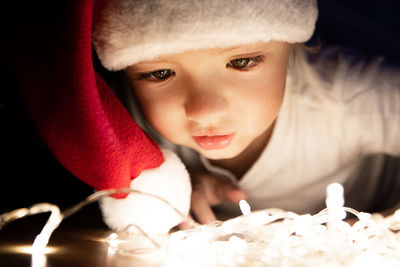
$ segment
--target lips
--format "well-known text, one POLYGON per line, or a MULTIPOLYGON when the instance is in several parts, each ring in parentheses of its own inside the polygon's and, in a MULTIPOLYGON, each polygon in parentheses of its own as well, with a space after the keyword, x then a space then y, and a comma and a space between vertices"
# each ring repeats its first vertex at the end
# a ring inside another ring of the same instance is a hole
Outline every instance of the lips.
POLYGON ((231 142, 235 134, 236 133, 230 133, 232 134, 222 135, 215 135, 207 136, 209 135, 197 136, 193 136, 194 141, 196 142, 199 147, 205 150, 214 150, 223 149, 227 147, 231 142))

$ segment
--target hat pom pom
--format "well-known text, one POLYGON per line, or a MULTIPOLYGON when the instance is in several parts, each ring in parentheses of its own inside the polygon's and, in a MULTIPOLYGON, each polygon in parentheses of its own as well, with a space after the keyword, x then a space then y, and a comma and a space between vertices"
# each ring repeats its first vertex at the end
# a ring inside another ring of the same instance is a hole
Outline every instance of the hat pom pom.
POLYGON ((131 181, 130 188, 146 194, 132 193, 123 199, 117 199, 112 197, 108 197, 100 201, 100 206, 105 223, 112 229, 117 231, 121 231, 129 225, 133 225, 139 227, 145 232, 149 234, 159 234, 168 233, 169 230, 183 221, 182 214, 187 217, 190 207, 191 185, 189 175, 185 167, 176 154, 166 149, 161 149, 164 155, 165 161, 162 165, 154 169, 145 170, 137 177, 131 181), (176 211, 177 209, 181 214, 176 211))

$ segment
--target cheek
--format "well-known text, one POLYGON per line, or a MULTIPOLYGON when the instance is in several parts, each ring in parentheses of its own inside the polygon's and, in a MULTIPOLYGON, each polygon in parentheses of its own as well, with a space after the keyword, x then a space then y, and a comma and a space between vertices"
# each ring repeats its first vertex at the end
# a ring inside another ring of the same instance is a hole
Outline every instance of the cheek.
POLYGON ((248 112, 248 124, 249 134, 257 136, 267 130, 272 126, 278 115, 283 99, 283 90, 279 91, 275 90, 272 92, 268 92, 264 93, 269 90, 264 87, 259 89, 265 92, 260 94, 258 99, 254 99, 250 112, 248 112))
POLYGON ((258 133, 271 125, 276 118, 280 109, 283 99, 285 88, 285 79, 286 75, 279 72, 277 73, 273 73, 260 75, 250 83, 248 84, 244 94, 237 98, 238 103, 243 102, 240 108, 240 112, 237 114, 245 114, 247 117, 243 123, 247 124, 248 130, 252 129, 258 133), (243 99, 248 99, 244 104, 243 99))
POLYGON ((272 114, 276 114, 279 110, 282 103, 286 84, 286 64, 284 64, 279 67, 275 68, 274 71, 267 72, 264 78, 263 87, 264 95, 263 95, 266 107, 269 109, 272 114))
POLYGON ((275 116, 276 116, 282 104, 285 90, 285 77, 284 77, 279 78, 270 80, 270 83, 266 84, 264 90, 266 91, 265 96, 266 107, 270 110, 271 114, 275 114, 275 116))
POLYGON ((149 124, 158 132, 163 136, 171 141, 175 142, 179 139, 181 134, 183 133, 182 128, 182 120, 181 118, 183 113, 182 104, 181 106, 177 97, 168 96, 164 96, 161 94, 145 94, 138 92, 136 94, 140 104, 141 108, 146 119, 149 124))

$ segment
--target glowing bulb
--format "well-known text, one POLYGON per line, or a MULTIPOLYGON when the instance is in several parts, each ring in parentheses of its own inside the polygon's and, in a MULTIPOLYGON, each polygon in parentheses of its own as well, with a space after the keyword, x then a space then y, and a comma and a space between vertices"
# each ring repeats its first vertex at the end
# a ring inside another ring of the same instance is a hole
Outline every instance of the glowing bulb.
POLYGON ((115 250, 118 248, 118 235, 115 233, 111 233, 108 238, 108 243, 111 248, 115 250))
POLYGON ((32 246, 33 251, 42 253, 47 245, 49 241, 50 237, 53 232, 58 226, 62 220, 62 216, 61 216, 59 208, 55 205, 49 204, 43 203, 45 204, 40 204, 36 205, 31 208, 34 213, 51 211, 51 214, 48 220, 42 230, 40 234, 36 237, 34 242, 32 246))
POLYGON ((394 214, 394 218, 396 222, 400 222, 400 209, 399 209, 397 210, 396 210, 394 214))
POLYGON ((31 258, 31 267, 45 267, 47 263, 47 258, 45 254, 43 253, 33 251, 31 258))
POLYGON ((328 184, 327 191, 326 204, 328 208, 331 207, 342 207, 344 204, 344 190, 342 185, 337 183, 333 183, 329 185, 328 184))
POLYGON ((364 212, 359 212, 357 216, 359 220, 364 221, 362 220, 367 220, 371 218, 371 214, 364 212))
POLYGON ((240 250, 243 249, 247 248, 247 242, 244 240, 236 236, 231 236, 228 241, 233 247, 240 250))
POLYGON ((250 206, 246 200, 240 200, 239 205, 241 211, 243 215, 248 215, 251 213, 251 209, 250 206))
POLYGON ((337 183, 333 183, 329 185, 328 184, 327 190, 326 205, 328 209, 329 216, 329 220, 331 221, 342 220, 346 217, 346 212, 343 207, 344 203, 344 190, 342 185, 337 183))
POLYGON ((46 247, 48 243, 49 237, 45 234, 41 234, 37 235, 32 246, 32 254, 39 253, 37 254, 42 254, 45 250, 46 247))
POLYGON ((264 211, 257 211, 259 212, 255 212, 251 213, 251 216, 249 216, 248 221, 249 225, 256 227, 264 225, 271 222, 273 219, 274 221, 274 217, 269 215, 268 212, 264 211))

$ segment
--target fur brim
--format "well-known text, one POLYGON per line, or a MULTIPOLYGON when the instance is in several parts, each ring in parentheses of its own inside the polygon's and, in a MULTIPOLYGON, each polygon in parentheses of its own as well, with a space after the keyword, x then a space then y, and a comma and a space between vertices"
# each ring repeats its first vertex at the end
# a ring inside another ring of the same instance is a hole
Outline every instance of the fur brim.
POLYGON ((223 48, 258 42, 267 42, 271 40, 295 43, 307 41, 312 35, 317 17, 317 5, 315 0, 231 0, 227 1, 221 0, 173 0, 169 1, 161 0, 150 1, 146 0, 111 0, 103 11, 93 33, 93 44, 104 67, 110 70, 120 70, 137 62, 154 59, 159 56, 183 52, 187 50, 218 47, 223 48))

